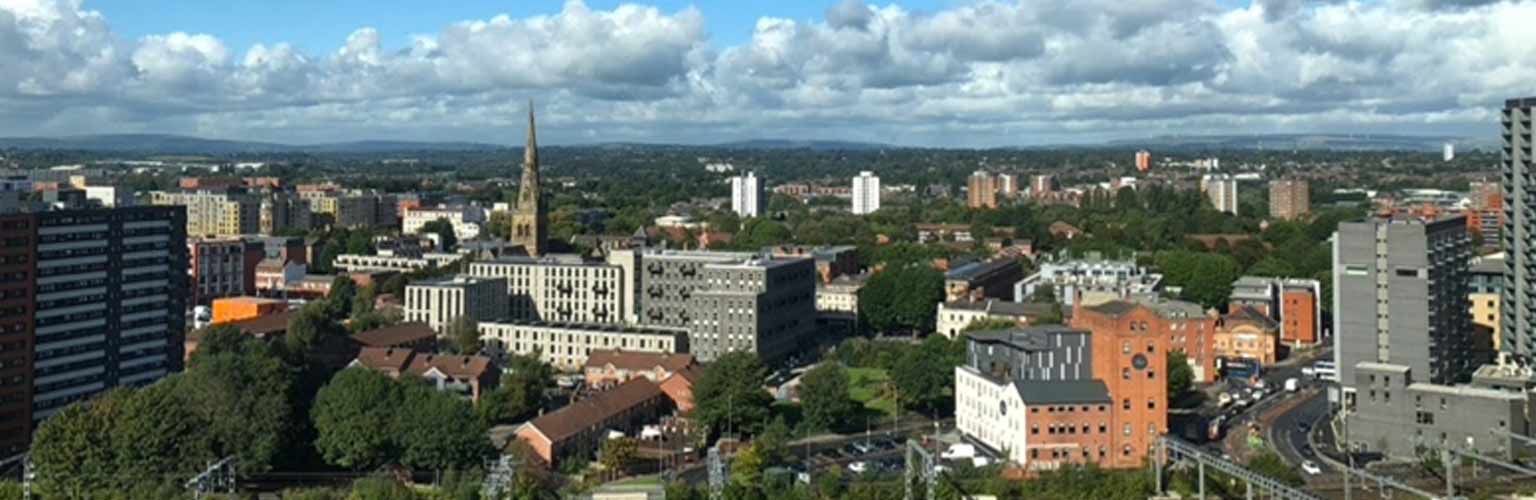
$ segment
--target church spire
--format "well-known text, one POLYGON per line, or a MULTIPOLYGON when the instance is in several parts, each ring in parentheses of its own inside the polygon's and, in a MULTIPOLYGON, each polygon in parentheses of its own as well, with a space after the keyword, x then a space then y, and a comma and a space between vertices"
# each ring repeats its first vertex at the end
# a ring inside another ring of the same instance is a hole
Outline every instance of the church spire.
POLYGON ((525 149, 525 157, 524 162, 525 166, 532 166, 537 167, 538 163, 537 144, 535 126, 535 117, 533 101, 530 98, 528 106, 528 122, 527 139, 525 149))
POLYGON ((529 100, 527 141, 521 179, 510 241, 521 244, 528 255, 535 256, 542 255, 545 250, 547 231, 546 210, 540 190, 540 168, 538 159, 533 102, 529 100))

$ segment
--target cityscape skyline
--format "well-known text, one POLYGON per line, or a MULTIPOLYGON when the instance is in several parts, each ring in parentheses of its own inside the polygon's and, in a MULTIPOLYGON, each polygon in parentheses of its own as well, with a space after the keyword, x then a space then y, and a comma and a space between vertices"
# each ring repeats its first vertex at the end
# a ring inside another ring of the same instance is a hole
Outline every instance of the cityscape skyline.
POLYGON ((389 8, 353 13, 345 3, 312 7, 303 22, 283 23, 279 17, 298 8, 281 2, 249 15, 173 0, 156 9, 118 1, 0 0, 0 60, 16 68, 0 78, 0 136, 61 136, 104 133, 159 133, 304 144, 370 139, 513 143, 523 101, 537 100, 548 144, 627 142, 702 144, 758 139, 859 141, 908 146, 990 147, 1089 143, 1165 135, 1308 133, 1365 133, 1496 138, 1500 103, 1536 74, 1536 55, 1520 50, 1536 40, 1515 21, 1536 15, 1531 2, 1441 2, 1414 0, 1315 4, 1277 1, 1133 2, 1049 4, 915 1, 870 5, 857 0, 788 2, 764 9, 719 2, 652 1, 634 4, 605 1, 504 5, 473 2, 406 17, 389 8))

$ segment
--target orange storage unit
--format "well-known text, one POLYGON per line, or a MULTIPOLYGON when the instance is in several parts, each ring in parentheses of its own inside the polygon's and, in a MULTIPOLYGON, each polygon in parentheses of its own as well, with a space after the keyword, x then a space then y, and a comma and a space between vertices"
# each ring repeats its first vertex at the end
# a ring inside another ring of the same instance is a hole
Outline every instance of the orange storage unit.
POLYGON ((213 300, 212 324, 221 324, 255 318, 272 313, 286 310, 287 306, 285 301, 254 297, 232 297, 213 300))

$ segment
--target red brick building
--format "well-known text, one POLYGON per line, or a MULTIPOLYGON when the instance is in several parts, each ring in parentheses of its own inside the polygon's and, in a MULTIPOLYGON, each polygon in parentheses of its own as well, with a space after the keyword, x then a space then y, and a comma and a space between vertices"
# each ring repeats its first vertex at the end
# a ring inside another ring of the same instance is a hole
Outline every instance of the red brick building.
POLYGON ((0 216, 0 279, 0 325, 0 455, 7 456, 24 451, 31 435, 32 420, 33 380, 32 356, 36 339, 34 334, 33 265, 36 259, 32 242, 32 217, 27 215, 0 216))
POLYGON ((1095 306, 1079 307, 1074 314, 1073 326, 1098 331, 1105 329, 1116 331, 1128 331, 1134 327, 1164 338, 1168 345, 1168 349, 1180 351, 1185 354, 1194 373, 1196 382, 1208 382, 1216 378, 1216 356, 1214 352, 1215 334, 1219 317, 1196 304, 1178 300, 1134 301, 1117 300, 1095 306))
POLYGON ((1280 320, 1281 342, 1288 344, 1312 345, 1319 341, 1320 333, 1319 283, 1314 280, 1287 280, 1282 283, 1280 320))
POLYGON ((1197 318, 1170 320, 1163 318, 1143 305, 1119 301, 1079 309, 1073 319, 1074 327, 1091 330, 1093 368, 1095 377, 1104 383, 1112 400, 1114 448, 1107 466, 1126 468, 1140 467, 1160 436, 1167 432, 1167 354, 1170 346, 1169 337, 1176 332, 1172 325, 1206 325, 1205 320, 1197 318))

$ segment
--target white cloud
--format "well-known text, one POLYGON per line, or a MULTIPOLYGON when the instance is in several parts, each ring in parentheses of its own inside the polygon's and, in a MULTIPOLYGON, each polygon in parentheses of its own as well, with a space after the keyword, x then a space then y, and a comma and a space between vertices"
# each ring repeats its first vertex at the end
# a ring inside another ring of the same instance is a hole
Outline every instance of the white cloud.
POLYGON ((1505 98, 1527 93, 1536 74, 1536 33, 1526 20, 1536 19, 1536 2, 1461 0, 1388 0, 1366 3, 1329 0, 1255 0, 1245 8, 1223 9, 1208 0, 1081 0, 1070 2, 974 0, 930 13, 851 0, 829 0, 824 20, 760 18, 746 43, 725 47, 710 42, 706 13, 692 8, 671 12, 632 3, 604 11, 570 0, 556 14, 523 18, 503 16, 455 23, 391 49, 373 27, 359 27, 327 53, 306 54, 280 41, 232 51, 216 34, 168 33, 127 40, 112 32, 108 20, 73 0, 0 0, 0 135, 156 131, 303 142, 372 137, 514 141, 523 99, 539 100, 548 138, 635 140, 700 142, 769 136, 874 140, 920 144, 994 145, 1171 133, 1357 130, 1486 133, 1494 127, 1489 110, 1505 98))

